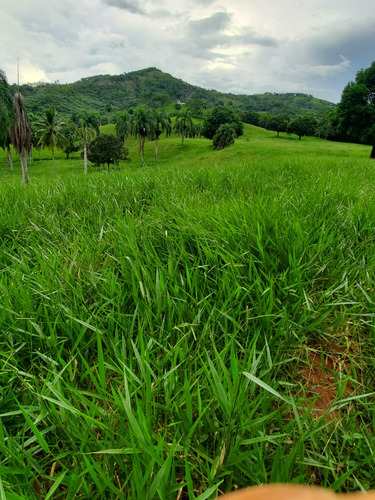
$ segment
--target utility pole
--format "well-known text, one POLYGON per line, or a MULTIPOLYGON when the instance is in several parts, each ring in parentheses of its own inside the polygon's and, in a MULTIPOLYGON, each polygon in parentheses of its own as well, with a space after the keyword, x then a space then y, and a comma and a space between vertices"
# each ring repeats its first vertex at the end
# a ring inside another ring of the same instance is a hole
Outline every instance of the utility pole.
POLYGON ((20 90, 19 88, 20 86, 19 79, 19 56, 17 56, 17 78, 18 94, 20 90))

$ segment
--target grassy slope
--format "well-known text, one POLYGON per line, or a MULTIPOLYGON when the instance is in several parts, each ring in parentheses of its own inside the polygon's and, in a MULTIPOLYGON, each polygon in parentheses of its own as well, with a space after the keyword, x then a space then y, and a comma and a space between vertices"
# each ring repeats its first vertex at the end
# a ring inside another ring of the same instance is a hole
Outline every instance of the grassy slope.
POLYGON ((0 486, 13 498, 39 498, 49 492, 49 498, 118 498, 120 489, 126 498, 176 498, 182 487, 183 497, 193 499, 212 487, 212 493, 269 481, 315 482, 341 490, 375 487, 373 450, 375 446, 373 396, 342 402, 338 421, 314 421, 303 406, 304 395, 297 366, 306 366, 310 350, 346 351, 338 380, 340 399, 349 380, 357 397, 373 391, 373 341, 375 182, 375 172, 366 147, 325 142, 315 139, 275 138, 274 134, 248 125, 243 138, 226 150, 214 152, 208 140, 187 140, 183 148, 177 138, 160 141, 158 162, 153 161, 153 143, 147 144, 147 167, 140 170, 135 140, 128 140, 132 162, 108 173, 91 170, 85 179, 81 159, 57 160, 53 167, 48 150, 29 167, 30 186, 20 186, 20 166, 16 161, 14 174, 8 172, 3 153, 0 157, 0 323, 2 327, 0 386, 0 486))

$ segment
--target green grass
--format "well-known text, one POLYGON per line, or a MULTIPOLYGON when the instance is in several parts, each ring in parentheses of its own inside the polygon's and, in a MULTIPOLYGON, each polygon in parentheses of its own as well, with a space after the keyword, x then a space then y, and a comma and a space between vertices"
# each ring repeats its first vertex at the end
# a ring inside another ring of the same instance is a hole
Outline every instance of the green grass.
POLYGON ((91 169, 85 178, 79 155, 67 161, 60 155, 53 166, 49 150, 29 166, 30 186, 22 186, 19 161, 9 173, 4 154, 0 156, 0 460, 0 498, 113 498, 136 499, 215 498, 218 493, 249 485, 279 481, 320 484, 341 491, 374 488, 375 411, 373 389, 374 360, 375 242, 375 169, 367 147, 330 143, 310 138, 283 137, 249 126, 234 146, 216 153, 205 139, 187 140, 183 148, 178 137, 160 141, 158 162, 153 159, 153 143, 147 144, 145 169, 140 168, 136 142, 130 137, 128 144, 132 161, 108 172, 91 169), (304 393, 298 369, 307 366, 309 349, 334 350, 337 344, 346 349, 348 372, 342 368, 338 395, 339 419, 314 421, 304 404, 304 393), (349 381, 355 389, 355 398, 345 398, 344 387, 349 381))

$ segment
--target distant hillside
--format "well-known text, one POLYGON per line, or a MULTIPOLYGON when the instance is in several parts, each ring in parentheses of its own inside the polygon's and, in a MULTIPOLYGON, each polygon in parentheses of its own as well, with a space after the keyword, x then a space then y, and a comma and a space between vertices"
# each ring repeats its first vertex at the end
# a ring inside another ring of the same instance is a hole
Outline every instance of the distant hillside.
POLYGON ((333 103, 315 98, 311 95, 290 93, 282 94, 269 93, 252 95, 238 95, 201 88, 187 83, 155 68, 148 68, 143 70, 117 75, 101 75, 85 78, 71 84, 48 84, 42 83, 21 85, 21 91, 25 98, 26 104, 29 110, 34 112, 47 107, 53 106, 62 113, 71 114, 76 110, 84 108, 102 112, 112 112, 143 104, 153 107, 159 107, 174 104, 179 100, 186 102, 193 100, 199 100, 198 104, 206 109, 218 104, 224 104, 245 110, 272 113, 270 114, 286 113, 292 116, 307 113, 320 114, 335 107, 333 103))

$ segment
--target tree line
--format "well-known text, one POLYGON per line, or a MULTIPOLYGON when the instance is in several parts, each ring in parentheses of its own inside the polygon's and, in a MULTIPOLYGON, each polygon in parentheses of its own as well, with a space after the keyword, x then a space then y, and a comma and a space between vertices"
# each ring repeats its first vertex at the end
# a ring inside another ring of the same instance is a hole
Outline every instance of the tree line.
POLYGON ((369 68, 360 70, 357 74, 355 80, 348 83, 343 90, 340 102, 335 109, 330 110, 321 116, 307 115, 292 118, 285 114, 272 115, 267 113, 259 113, 252 111, 242 111, 242 117, 243 121, 257 126, 276 131, 279 136, 279 132, 296 133, 300 138, 306 135, 313 135, 321 138, 343 142, 351 142, 372 146, 370 158, 375 159, 375 61, 369 68))

